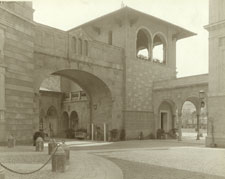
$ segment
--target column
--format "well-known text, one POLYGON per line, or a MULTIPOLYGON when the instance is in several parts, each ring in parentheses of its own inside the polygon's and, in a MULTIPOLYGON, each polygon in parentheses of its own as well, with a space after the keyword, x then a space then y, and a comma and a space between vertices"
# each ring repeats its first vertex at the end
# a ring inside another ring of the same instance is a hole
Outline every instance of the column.
POLYGON ((172 117, 172 122, 171 120, 172 124, 170 125, 172 125, 172 129, 176 128, 175 127, 176 115, 177 114, 173 114, 172 117))
POLYGON ((106 141, 106 132, 107 134, 106 127, 106 123, 102 124, 105 126, 103 126, 104 132, 104 141, 106 141))
POLYGON ((199 126, 200 114, 197 114, 197 136, 196 140, 200 140, 200 137, 199 134, 200 136, 199 131, 199 126))
POLYGON ((5 113, 5 66, 4 66, 0 64, 0 120, 1 122, 5 121, 5 115, 4 117, 5 113))
POLYGON ((181 130, 182 126, 182 118, 181 120, 182 112, 180 111, 178 111, 178 141, 181 141, 182 139, 182 132, 181 130))
POLYGON ((92 142, 94 139, 94 124, 92 122, 91 126, 92 138, 92 142))
MULTIPOLYGON (((1 63, 0 66, 0 141, 5 141, 7 133, 6 135, 6 133, 5 126, 6 128, 5 123, 6 123, 5 118, 5 110, 6 112, 5 103, 5 65, 4 67, 1 63)), ((0 176, 1 178, 1 173, 0 176)))

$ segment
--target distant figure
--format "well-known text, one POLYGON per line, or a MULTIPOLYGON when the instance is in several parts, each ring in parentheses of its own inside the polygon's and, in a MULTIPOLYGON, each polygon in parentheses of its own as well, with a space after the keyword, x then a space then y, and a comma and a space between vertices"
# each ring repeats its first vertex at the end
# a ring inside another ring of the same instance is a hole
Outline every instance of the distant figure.
POLYGON ((44 140, 44 132, 42 130, 38 130, 40 131, 35 132, 33 136, 33 146, 36 146, 36 140, 39 136, 40 137, 44 140))

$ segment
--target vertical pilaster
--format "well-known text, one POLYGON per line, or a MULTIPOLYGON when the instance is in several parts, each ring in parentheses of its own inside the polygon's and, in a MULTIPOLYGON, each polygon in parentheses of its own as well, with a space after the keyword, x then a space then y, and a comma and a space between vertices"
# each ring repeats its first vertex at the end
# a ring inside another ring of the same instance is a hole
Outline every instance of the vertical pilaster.
POLYGON ((5 127, 5 112, 6 108, 5 103, 5 79, 6 67, 4 61, 4 52, 5 36, 4 27, 2 26, 0 26, 0 141, 6 140, 5 139, 6 134, 5 127))
POLYGON ((0 120, 1 122, 5 121, 5 116, 4 118, 5 110, 5 66, 1 64, 0 65, 0 120))
POLYGON ((182 112, 180 111, 178 111, 178 141, 181 141, 182 139, 182 132, 181 130, 182 126, 182 118, 181 120, 182 112))
POLYGON ((213 146, 215 145, 221 147, 225 147, 225 129, 224 131, 225 125, 225 70, 224 72, 225 64, 225 10, 224 12, 225 6, 225 0, 209 0, 209 24, 205 27, 209 32, 209 83, 208 102, 209 122, 212 129, 208 131, 208 134, 206 140, 206 146, 213 146))

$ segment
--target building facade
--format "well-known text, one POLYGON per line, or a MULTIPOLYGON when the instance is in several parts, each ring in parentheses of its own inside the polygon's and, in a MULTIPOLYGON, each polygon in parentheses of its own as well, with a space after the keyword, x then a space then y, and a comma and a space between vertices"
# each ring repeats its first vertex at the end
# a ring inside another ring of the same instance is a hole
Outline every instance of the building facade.
POLYGON ((224 72, 225 66, 224 62, 225 60, 225 11, 224 13, 225 6, 225 2, 222 0, 209 0, 209 24, 205 27, 209 32, 209 92, 208 97, 209 101, 209 119, 208 123, 210 124, 209 133, 206 144, 207 146, 214 145, 225 147, 225 70, 224 72))
MULTIPOLYGON (((199 91, 203 90, 207 94, 208 90, 208 74, 176 79, 176 41, 196 34, 170 23, 127 7, 122 8, 116 11, 79 26, 68 31, 64 31, 34 22, 32 4, 27 2, 5 2, 0 4, 0 99, 0 110, 1 118, 0 123, 1 141, 5 141, 9 133, 15 135, 18 141, 25 142, 31 140, 34 132, 42 128, 48 135, 63 137, 65 134, 65 130, 82 128, 87 129, 89 136, 93 135, 91 128, 102 131, 106 125, 107 133, 115 128, 120 133, 125 130, 125 139, 135 139, 142 133, 145 138, 151 135, 156 135, 158 128, 168 132, 177 127, 181 132, 182 118, 182 107, 185 101, 191 101, 196 108, 196 116, 198 120, 201 109, 199 91), (51 86, 58 87, 53 90, 51 86), (43 81, 50 78, 53 80, 43 81), (175 120, 179 121, 177 126, 175 120)), ((207 96, 203 99, 207 106, 207 96)))

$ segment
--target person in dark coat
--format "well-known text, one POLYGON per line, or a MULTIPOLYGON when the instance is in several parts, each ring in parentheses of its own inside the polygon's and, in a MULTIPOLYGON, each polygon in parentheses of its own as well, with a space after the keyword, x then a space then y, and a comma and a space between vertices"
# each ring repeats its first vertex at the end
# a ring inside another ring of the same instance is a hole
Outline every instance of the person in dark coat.
POLYGON ((36 140, 39 136, 40 137, 44 140, 44 132, 42 130, 38 130, 40 131, 35 132, 33 136, 33 146, 36 146, 36 140))

